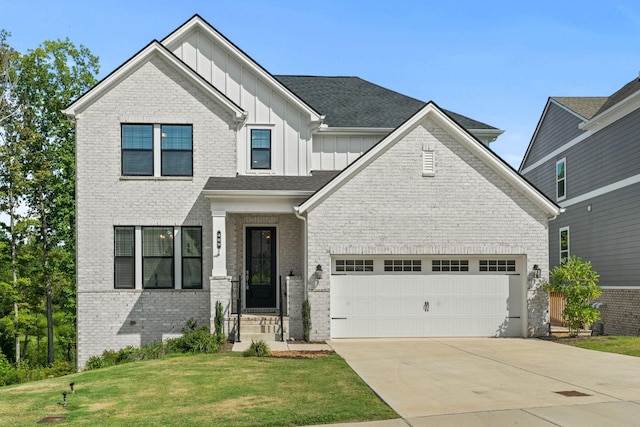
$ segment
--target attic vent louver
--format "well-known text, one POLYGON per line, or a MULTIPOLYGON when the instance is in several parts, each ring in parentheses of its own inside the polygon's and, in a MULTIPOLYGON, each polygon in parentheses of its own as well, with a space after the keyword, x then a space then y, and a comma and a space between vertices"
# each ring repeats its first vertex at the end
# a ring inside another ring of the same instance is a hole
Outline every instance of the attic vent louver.
POLYGON ((423 151, 423 167, 422 176, 435 176, 435 155, 434 151, 428 150, 430 151, 423 151))

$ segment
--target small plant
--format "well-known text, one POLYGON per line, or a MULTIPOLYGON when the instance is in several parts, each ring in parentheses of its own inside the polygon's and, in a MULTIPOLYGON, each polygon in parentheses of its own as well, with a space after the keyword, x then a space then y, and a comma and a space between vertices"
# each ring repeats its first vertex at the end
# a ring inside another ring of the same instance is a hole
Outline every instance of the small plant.
POLYGON ((221 301, 216 301, 215 307, 214 328, 214 332, 218 345, 222 345, 226 342, 226 337, 224 333, 224 320, 223 307, 221 301))
POLYGON ((590 324, 600 319, 600 312, 591 306, 592 301, 599 297, 602 292, 598 284, 599 276, 592 268, 591 263, 574 256, 570 256, 561 264, 550 271, 550 282, 544 285, 544 289, 549 292, 557 292, 563 294, 565 301, 565 306, 562 313, 563 318, 568 322, 570 334, 576 336, 584 325, 590 324))
POLYGON ((302 305, 302 310, 301 310, 303 325, 303 337, 304 341, 309 342, 310 338, 311 324, 311 312, 309 300, 305 300, 302 305))
POLYGON ((262 340, 253 341, 248 349, 243 352, 243 356, 248 357, 265 357, 270 355, 271 353, 270 349, 267 343, 262 340))

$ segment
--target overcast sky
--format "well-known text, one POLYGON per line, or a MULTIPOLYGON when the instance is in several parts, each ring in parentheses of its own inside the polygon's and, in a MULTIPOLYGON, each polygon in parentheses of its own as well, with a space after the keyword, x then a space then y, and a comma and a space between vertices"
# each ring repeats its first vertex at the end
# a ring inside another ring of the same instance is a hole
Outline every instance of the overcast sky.
POLYGON ((367 1, 334 0, 316 1, 297 0, 243 1, 224 0, 84 1, 0 0, 0 27, 12 33, 9 43, 18 51, 25 52, 48 40, 68 37, 76 44, 84 44, 100 59, 102 79, 154 39, 160 40, 197 13, 271 73, 330 76, 357 76, 401 93, 426 101, 432 100, 440 106, 505 130, 491 148, 517 169, 549 96, 608 96, 637 76, 640 69, 640 3, 636 0, 436 1, 423 0, 367 1))

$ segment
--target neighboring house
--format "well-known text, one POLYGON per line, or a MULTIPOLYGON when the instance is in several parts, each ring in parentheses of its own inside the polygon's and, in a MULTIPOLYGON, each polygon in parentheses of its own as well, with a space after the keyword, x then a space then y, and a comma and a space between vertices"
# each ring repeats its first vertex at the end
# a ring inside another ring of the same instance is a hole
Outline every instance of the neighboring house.
POLYGON ((636 78, 609 97, 555 97, 549 98, 520 168, 520 173, 565 210, 549 227, 549 263, 552 268, 560 264, 565 256, 574 255, 589 261, 600 275, 600 284, 604 292, 599 300, 602 318, 607 334, 636 335, 640 329, 640 264, 638 260, 640 253, 640 144, 640 81, 636 78))
POLYGON ((90 356, 129 345, 134 346, 178 335, 189 318, 210 325, 216 301, 223 302, 227 333, 235 335, 236 295, 241 294, 240 313, 284 312, 285 337, 302 339, 301 305, 306 298, 311 302, 312 340, 348 337, 490 336, 531 336, 546 331, 547 299, 534 276, 534 265, 547 269, 547 224, 560 210, 485 146, 503 131, 353 77, 273 76, 197 15, 162 41, 151 43, 64 110, 77 121, 77 248, 78 364, 82 368, 90 356))

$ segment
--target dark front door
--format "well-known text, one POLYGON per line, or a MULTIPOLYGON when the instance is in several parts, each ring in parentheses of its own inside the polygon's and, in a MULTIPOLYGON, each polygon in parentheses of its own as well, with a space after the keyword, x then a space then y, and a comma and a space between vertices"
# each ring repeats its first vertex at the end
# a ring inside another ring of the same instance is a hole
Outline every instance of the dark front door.
POLYGON ((246 304, 247 308, 276 308, 276 229, 273 227, 251 227, 246 229, 246 253, 247 287, 246 304))

